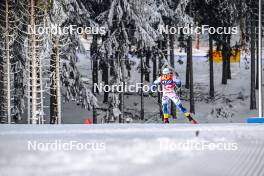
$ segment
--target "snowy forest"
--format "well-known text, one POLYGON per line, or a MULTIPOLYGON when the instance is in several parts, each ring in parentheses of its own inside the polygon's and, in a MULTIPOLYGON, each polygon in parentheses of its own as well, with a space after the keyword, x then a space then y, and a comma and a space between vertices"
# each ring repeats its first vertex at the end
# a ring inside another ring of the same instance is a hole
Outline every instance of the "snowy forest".
MULTIPOLYGON (((257 89, 263 85, 258 85, 258 48, 258 0, 91 0, 87 1, 77 0, 1 0, 0 11, 0 123, 42 124, 83 123, 90 119, 94 124, 99 123, 162 123, 161 93, 155 93, 139 91, 134 93, 128 92, 101 92, 96 88, 95 84, 115 85, 141 83, 149 85, 160 75, 163 68, 170 68, 182 81, 183 85, 177 91, 183 103, 200 123, 245 122, 245 119, 257 113, 257 89), (237 27, 238 34, 186 34, 182 31, 176 34, 160 32, 160 26, 176 27, 197 26, 207 25, 211 27, 237 27), (71 26, 86 27, 90 30, 82 33, 76 30, 72 33, 54 33, 50 30, 40 33, 36 33, 36 29, 64 28, 71 26), (222 51, 222 62, 215 62, 213 58, 214 51, 222 51), (231 58, 233 51, 240 56, 239 62, 232 62, 231 58)), ((184 123, 187 121, 172 103, 169 109, 173 123, 184 123)))

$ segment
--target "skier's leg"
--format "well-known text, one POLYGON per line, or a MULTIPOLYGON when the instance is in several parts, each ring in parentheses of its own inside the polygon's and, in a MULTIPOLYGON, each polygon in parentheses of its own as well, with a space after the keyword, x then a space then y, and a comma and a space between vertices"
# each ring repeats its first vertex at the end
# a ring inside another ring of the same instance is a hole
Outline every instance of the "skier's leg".
POLYGON ((168 117, 169 119, 168 108, 168 102, 169 98, 167 96, 163 96, 162 99, 163 113, 164 121, 165 123, 169 123, 168 117))
POLYGON ((174 93, 173 93, 169 95, 169 97, 172 101, 182 113, 187 113, 187 111, 185 107, 184 108, 178 96, 174 93))
POLYGON ((172 93, 170 97, 169 95, 169 97, 182 113, 184 113, 185 117, 191 122, 193 123, 197 123, 192 117, 190 112, 187 111, 185 107, 184 108, 179 97, 174 93, 173 95, 172 93))

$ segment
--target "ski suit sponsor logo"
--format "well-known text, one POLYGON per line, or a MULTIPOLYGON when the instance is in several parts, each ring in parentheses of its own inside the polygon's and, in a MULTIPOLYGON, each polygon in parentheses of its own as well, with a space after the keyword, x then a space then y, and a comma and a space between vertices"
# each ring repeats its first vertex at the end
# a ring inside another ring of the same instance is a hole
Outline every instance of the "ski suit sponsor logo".
POLYGON ((162 82, 160 83, 165 84, 172 84, 173 82, 173 80, 162 80, 162 82))

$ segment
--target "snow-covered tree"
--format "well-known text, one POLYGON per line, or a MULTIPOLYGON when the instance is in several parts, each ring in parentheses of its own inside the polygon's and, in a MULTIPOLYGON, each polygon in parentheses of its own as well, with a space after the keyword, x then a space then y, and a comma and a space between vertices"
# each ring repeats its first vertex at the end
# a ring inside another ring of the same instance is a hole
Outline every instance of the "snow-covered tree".
MULTIPOLYGON (((72 100, 77 102, 79 104, 84 108, 90 110, 93 106, 97 106, 97 101, 93 94, 83 82, 77 67, 76 68, 76 63, 78 60, 77 56, 77 52, 85 52, 80 41, 80 36, 75 33, 66 35, 65 34, 59 35, 51 35, 52 50, 50 60, 50 70, 49 74, 51 75, 50 84, 50 123, 60 123, 61 119, 61 96, 65 97, 66 101, 72 100)), ((54 0, 50 2, 51 6, 51 10, 49 14, 49 25, 55 25, 61 28, 73 25, 81 26, 86 24, 90 24, 90 15, 84 5, 81 1, 74 1, 54 0)))
POLYGON ((56 109, 55 123, 61 123, 61 93, 68 100, 73 100, 78 102, 84 108, 88 109, 92 106, 96 106, 96 99, 88 88, 82 81, 78 70, 76 66, 77 59, 77 52, 81 51, 81 47, 80 36, 75 33, 68 35, 52 35, 49 29, 54 26, 59 27, 64 27, 68 25, 80 25, 93 23, 89 19, 89 14, 82 1, 76 0, 64 1, 66 0, 54 0, 46 1, 42 0, 18 1, 2 1, 0 14, 1 22, 0 57, 1 75, 1 82, 0 86, 1 96, 1 121, 11 123, 12 119, 20 119, 24 109, 24 101, 26 97, 27 99, 28 123, 44 123, 47 110, 45 110, 46 97, 50 97, 55 100, 51 102, 51 112, 56 109))
POLYGON ((15 48, 16 42, 18 22, 19 19, 15 11, 17 8, 16 2, 12 0, 6 0, 1 2, 0 7, 0 66, 0 70, 1 74, 0 79, 0 121, 4 123, 11 123, 17 120, 21 119, 21 114, 23 111, 23 99, 21 99, 23 86, 21 84, 21 78, 20 76, 22 71, 21 60, 17 57, 15 48))

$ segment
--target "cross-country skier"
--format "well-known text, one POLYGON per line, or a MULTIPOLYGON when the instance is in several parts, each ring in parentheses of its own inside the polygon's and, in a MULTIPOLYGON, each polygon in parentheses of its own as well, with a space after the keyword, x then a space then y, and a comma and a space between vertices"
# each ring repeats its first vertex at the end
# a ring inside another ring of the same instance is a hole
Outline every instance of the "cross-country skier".
POLYGON ((180 88, 181 86, 181 80, 176 78, 176 76, 174 76, 172 72, 170 72, 169 68, 165 68, 162 72, 162 76, 161 76, 156 80, 155 80, 152 85, 152 89, 154 92, 157 88, 157 84, 161 84, 162 86, 162 94, 163 92, 162 101, 164 122, 169 124, 168 103, 170 99, 182 112, 183 112, 185 116, 191 123, 196 124, 197 122, 193 119, 191 115, 183 106, 180 100, 175 91, 176 86, 177 87, 180 88))

